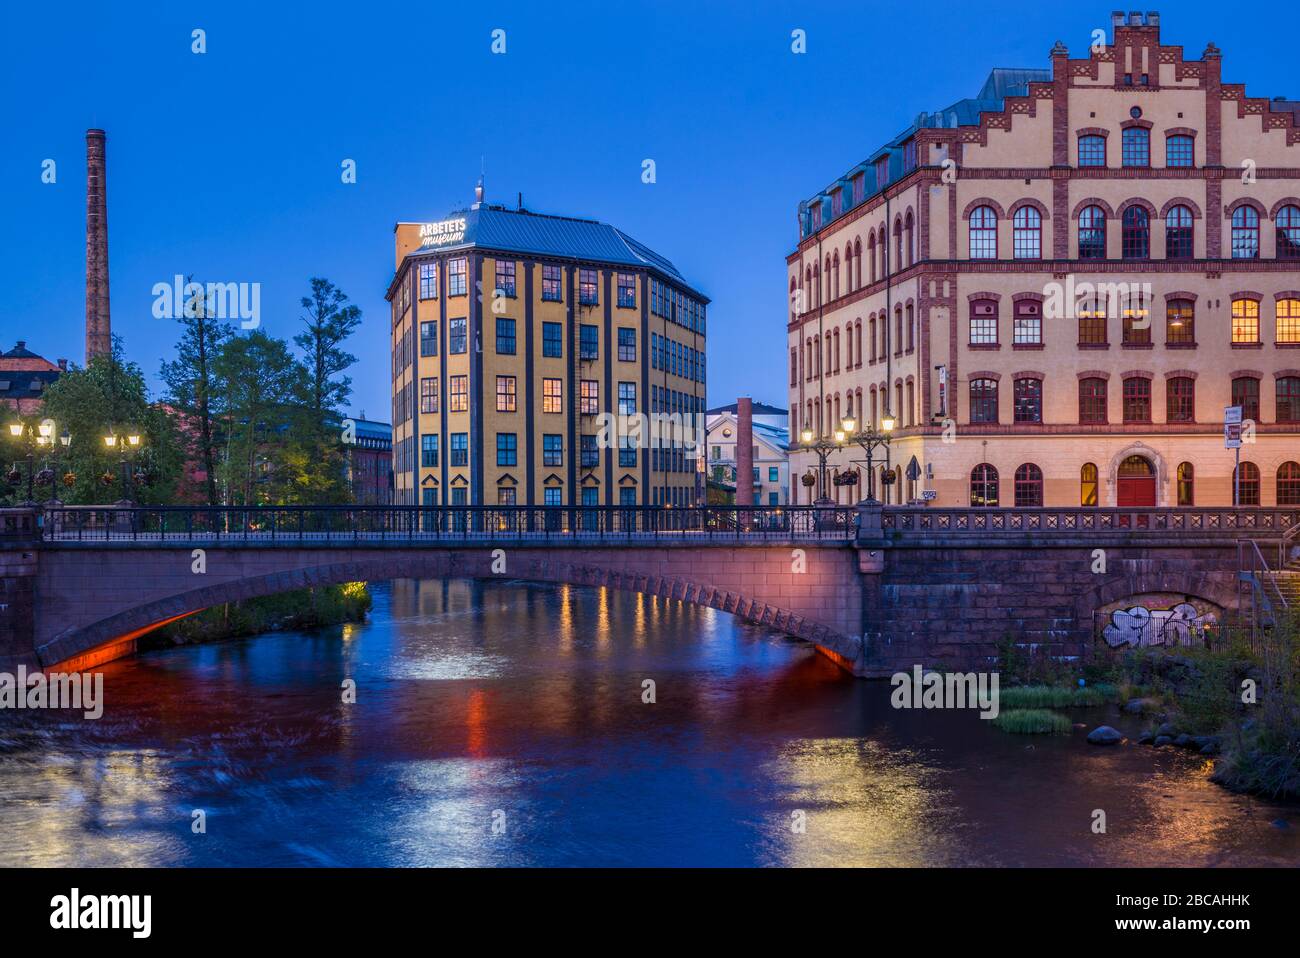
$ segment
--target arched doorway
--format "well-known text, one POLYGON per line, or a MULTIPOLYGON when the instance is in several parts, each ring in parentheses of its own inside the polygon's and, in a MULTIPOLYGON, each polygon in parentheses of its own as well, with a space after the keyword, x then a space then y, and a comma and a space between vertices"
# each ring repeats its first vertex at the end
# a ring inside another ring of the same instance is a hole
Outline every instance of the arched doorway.
POLYGON ((1156 507, 1156 471, 1150 460, 1138 455, 1130 455, 1119 464, 1117 471, 1117 506, 1122 507, 1156 507))

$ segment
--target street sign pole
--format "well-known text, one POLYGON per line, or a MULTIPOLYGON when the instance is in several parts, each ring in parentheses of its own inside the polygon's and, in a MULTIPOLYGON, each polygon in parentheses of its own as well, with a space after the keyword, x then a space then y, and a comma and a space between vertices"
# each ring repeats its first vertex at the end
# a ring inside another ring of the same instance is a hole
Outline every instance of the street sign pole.
POLYGON ((1233 496, 1233 507, 1237 509, 1240 505, 1240 449, 1242 442, 1242 406, 1225 406, 1224 417, 1224 440, 1225 448, 1234 449, 1233 496))

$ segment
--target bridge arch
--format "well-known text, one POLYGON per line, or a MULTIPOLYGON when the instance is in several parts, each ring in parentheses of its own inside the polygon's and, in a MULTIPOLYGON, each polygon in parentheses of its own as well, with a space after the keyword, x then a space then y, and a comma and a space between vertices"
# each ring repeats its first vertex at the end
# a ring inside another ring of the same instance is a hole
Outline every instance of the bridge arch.
MULTIPOLYGON (((854 631, 856 610, 847 607, 838 622, 825 620, 826 605, 815 600, 803 608, 799 590, 771 586, 771 574, 756 554, 772 550, 740 549, 754 558, 711 578, 686 569, 680 576, 666 571, 661 550, 614 549, 605 551, 557 550, 506 549, 504 572, 493 572, 494 549, 478 548, 470 550, 436 549, 360 552, 344 550, 350 558, 339 562, 321 550, 263 550, 267 555, 284 557, 279 568, 268 571, 247 570, 195 588, 178 588, 176 578, 152 595, 122 600, 110 614, 73 625, 38 643, 34 652, 41 666, 83 667, 101 653, 169 622, 216 605, 310 587, 321 587, 355 581, 383 581, 398 578, 432 579, 465 578, 528 581, 621 589, 716 609, 809 642, 850 671, 861 657, 861 641, 854 631)), ((777 549, 786 572, 790 573, 790 549, 777 549)), ((99 662, 130 653, 132 642, 117 654, 100 655, 99 662)), ((71 550, 61 556, 81 555, 92 561, 96 553, 71 550)), ((132 552, 134 557, 158 555, 144 550, 132 552)), ((848 561, 852 550, 837 549, 848 561)), ((208 552, 211 569, 215 550, 208 552)))

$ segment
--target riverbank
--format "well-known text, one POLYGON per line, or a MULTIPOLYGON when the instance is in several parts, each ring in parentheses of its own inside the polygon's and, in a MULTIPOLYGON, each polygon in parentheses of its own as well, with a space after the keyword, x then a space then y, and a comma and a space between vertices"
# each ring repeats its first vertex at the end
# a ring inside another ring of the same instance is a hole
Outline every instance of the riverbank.
POLYGON ((216 606, 163 627, 141 638, 139 651, 168 648, 178 645, 200 644, 287 630, 305 630, 351 622, 363 622, 374 601, 366 582, 354 582, 324 587, 304 589, 216 606))
MULTIPOLYGON (((1141 746, 1187 748, 1215 761, 1211 780, 1234 791, 1300 801, 1300 629, 1294 621, 1282 624, 1250 643, 1241 638, 1221 637, 1216 647, 1143 648, 1104 652, 1083 667, 1032 656, 1008 642, 999 663, 1008 687, 1003 696, 1015 698, 1018 683, 1074 692, 1081 680, 1085 687, 1107 689, 1105 700, 1126 715, 1143 718, 1149 727, 1135 742, 1141 746)), ((1050 731, 1049 723, 1041 720, 1033 730, 1050 731)))

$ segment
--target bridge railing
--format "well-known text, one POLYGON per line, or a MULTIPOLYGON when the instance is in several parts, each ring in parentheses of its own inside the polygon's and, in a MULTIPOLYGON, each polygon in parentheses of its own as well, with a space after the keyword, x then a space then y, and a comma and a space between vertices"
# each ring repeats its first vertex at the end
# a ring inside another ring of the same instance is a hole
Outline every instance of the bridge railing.
POLYGON ((266 544, 303 542, 528 541, 544 543, 551 540, 646 541, 669 543, 740 541, 849 540, 855 535, 855 510, 850 507, 757 507, 714 506, 695 508, 628 506, 529 507, 525 506, 346 506, 166 507, 56 507, 45 510, 42 537, 51 542, 133 541, 138 542, 240 541, 266 544))
POLYGON ((1241 507, 1130 508, 1078 507, 986 508, 973 507, 886 507, 881 514, 881 528, 886 533, 926 536, 986 536, 1031 534, 1060 535, 1124 532, 1178 534, 1232 538, 1246 537, 1268 539, 1279 538, 1300 521, 1300 508, 1241 507))

